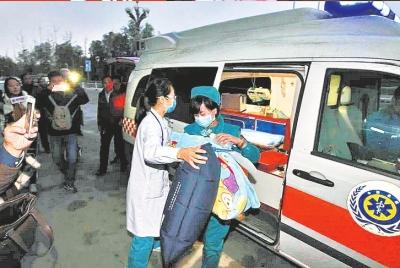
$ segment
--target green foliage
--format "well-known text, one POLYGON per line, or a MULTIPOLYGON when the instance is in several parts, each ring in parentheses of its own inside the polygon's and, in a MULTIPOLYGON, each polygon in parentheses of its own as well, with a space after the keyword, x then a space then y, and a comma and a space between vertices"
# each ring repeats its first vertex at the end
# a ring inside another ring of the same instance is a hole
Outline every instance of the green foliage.
POLYGON ((83 63, 83 52, 80 46, 73 46, 70 41, 68 41, 61 44, 57 44, 55 47, 54 58, 55 56, 55 62, 56 67, 61 68, 79 68, 83 63))
POLYGON ((12 59, 8 57, 4 57, 0 56, 0 76, 8 76, 17 73, 17 65, 12 59))

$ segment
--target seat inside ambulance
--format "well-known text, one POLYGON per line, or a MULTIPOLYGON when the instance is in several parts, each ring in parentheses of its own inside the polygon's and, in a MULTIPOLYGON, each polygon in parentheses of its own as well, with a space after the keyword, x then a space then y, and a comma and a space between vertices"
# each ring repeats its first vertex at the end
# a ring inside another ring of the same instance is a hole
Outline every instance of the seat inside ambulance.
POLYGON ((340 76, 336 75, 332 75, 330 80, 328 94, 327 103, 324 107, 323 116, 321 124, 321 128, 319 144, 319 151, 345 159, 352 160, 352 155, 348 144, 356 144, 362 146, 362 113, 354 103, 352 96, 352 88, 349 86, 344 86, 339 91, 340 80, 340 76))

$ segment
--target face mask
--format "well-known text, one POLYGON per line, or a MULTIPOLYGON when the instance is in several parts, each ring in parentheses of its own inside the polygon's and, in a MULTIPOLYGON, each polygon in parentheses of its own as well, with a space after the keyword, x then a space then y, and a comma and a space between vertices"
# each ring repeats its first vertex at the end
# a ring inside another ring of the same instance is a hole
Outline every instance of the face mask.
POLYGON ((111 82, 110 82, 106 84, 105 87, 106 91, 108 92, 112 91, 113 87, 113 83, 111 82))
POLYGON ((177 103, 175 98, 173 102, 174 103, 170 104, 172 105, 166 108, 166 113, 171 113, 175 110, 177 103))
POLYGON ((204 116, 196 116, 195 118, 195 122, 200 126, 204 128, 205 128, 209 127, 214 120, 211 114, 204 116))

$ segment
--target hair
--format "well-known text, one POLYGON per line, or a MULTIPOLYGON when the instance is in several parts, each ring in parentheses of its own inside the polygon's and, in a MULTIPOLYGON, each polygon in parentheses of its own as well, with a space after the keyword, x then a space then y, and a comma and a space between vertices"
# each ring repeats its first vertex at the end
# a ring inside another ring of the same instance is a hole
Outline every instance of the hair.
POLYGON ((110 78, 112 80, 113 79, 111 75, 104 75, 101 80, 103 83, 106 78, 110 78))
MULTIPOLYGON (((13 80, 17 81, 21 86, 21 84, 20 80, 16 77, 8 77, 5 79, 4 86, 4 91, 7 96, 10 97, 11 94, 8 88, 8 85, 9 81, 13 80)), ((19 95, 22 95, 22 89, 21 87, 21 91, 19 95)))
POLYGON ((397 105, 395 104, 400 105, 400 86, 396 88, 393 94, 393 96, 391 100, 390 105, 387 107, 386 112, 392 117, 397 113, 394 108, 397 105))
POLYGON ((193 98, 192 98, 190 102, 190 113, 194 115, 199 113, 200 111, 200 106, 204 103, 207 109, 212 110, 217 109, 217 115, 219 115, 220 109, 219 105, 215 102, 210 99, 210 98, 203 96, 197 96, 193 98))
POLYGON ((159 97, 165 97, 171 93, 172 87, 172 83, 168 79, 164 78, 153 78, 147 85, 145 93, 140 97, 136 106, 135 122, 138 127, 146 115, 147 112, 150 111, 151 107, 155 106, 159 97))
POLYGON ((54 70, 56 71, 51 71, 48 73, 48 77, 50 81, 53 77, 60 76, 62 77, 62 75, 60 71, 54 70))
POLYGON ((29 72, 25 72, 27 73, 23 73, 21 76, 21 80, 23 81, 24 77, 28 75, 33 75, 29 72))

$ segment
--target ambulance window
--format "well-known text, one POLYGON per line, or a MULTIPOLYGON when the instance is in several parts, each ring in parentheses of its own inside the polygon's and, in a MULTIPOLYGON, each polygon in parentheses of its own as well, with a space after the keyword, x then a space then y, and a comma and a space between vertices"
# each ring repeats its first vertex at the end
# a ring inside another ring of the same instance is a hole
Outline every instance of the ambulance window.
POLYGON ((149 79, 150 75, 146 75, 140 80, 135 91, 134 96, 132 100, 131 106, 134 107, 136 107, 137 101, 138 101, 140 96, 145 92, 147 83, 149 79))
POLYGON ((193 87, 203 85, 208 86, 212 86, 214 82, 218 68, 216 67, 184 67, 180 68, 167 68, 157 69, 153 70, 151 75, 159 77, 165 77, 169 79, 172 83, 174 87, 177 98, 177 105, 175 110, 173 113, 169 114, 169 118, 177 120, 182 122, 189 123, 193 122, 193 118, 190 112, 190 92, 193 87))
POLYGON ((324 104, 321 110, 320 125, 315 151, 324 155, 328 155, 339 161, 348 162, 353 165, 375 169, 396 174, 400 168, 400 77, 384 73, 378 72, 355 70, 329 70, 325 80, 325 95, 324 104))

